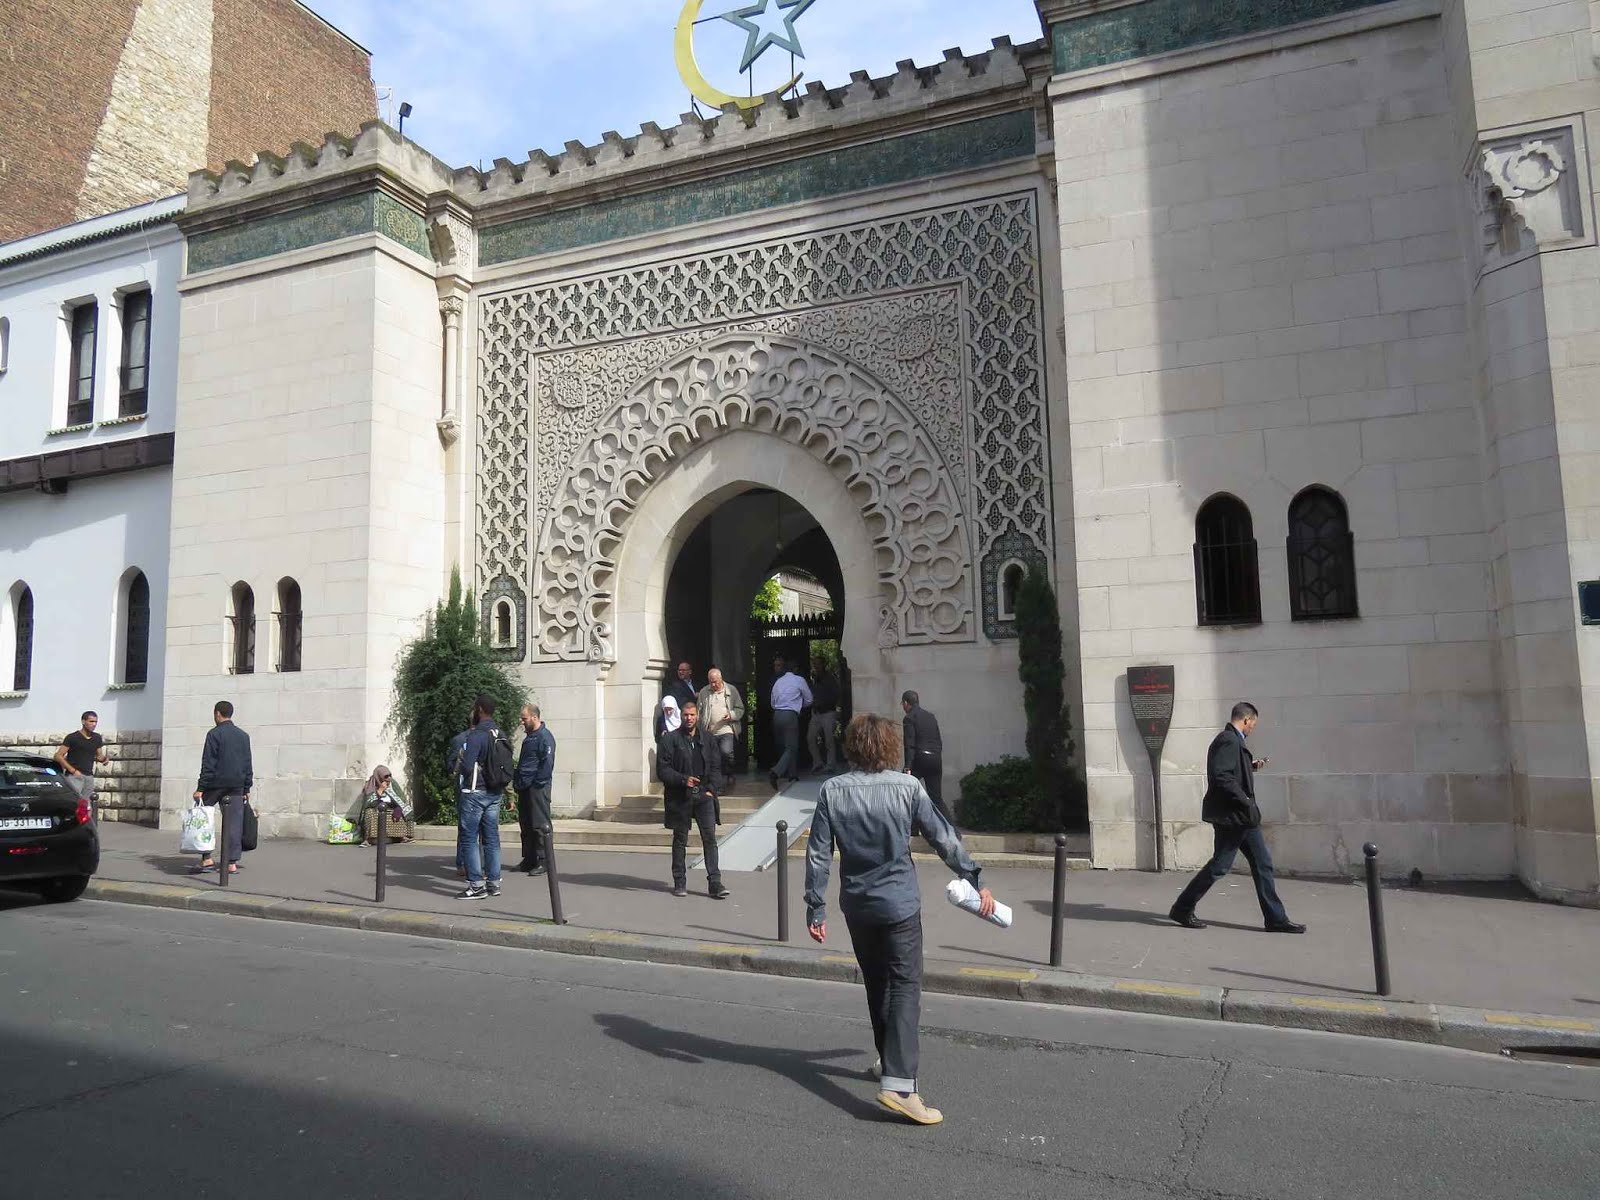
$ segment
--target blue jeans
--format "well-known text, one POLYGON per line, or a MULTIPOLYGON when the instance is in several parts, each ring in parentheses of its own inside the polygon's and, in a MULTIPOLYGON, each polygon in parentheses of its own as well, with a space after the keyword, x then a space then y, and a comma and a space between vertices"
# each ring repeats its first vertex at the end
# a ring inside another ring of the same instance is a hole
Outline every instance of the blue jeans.
POLYGON ((1270 852, 1260 828, 1242 828, 1218 825, 1214 827, 1214 853, 1210 861, 1197 873, 1178 898, 1173 907, 1175 913, 1192 914, 1196 906, 1212 885, 1226 876, 1231 870, 1236 854, 1242 852, 1249 864, 1259 904, 1266 924, 1272 926, 1286 924, 1289 919, 1275 888, 1275 878, 1270 852))
POLYGON ((464 859, 469 885, 478 886, 487 881, 498 885, 501 880, 501 851, 499 833, 499 815, 503 795, 479 791, 461 793, 458 809, 458 856, 464 859))

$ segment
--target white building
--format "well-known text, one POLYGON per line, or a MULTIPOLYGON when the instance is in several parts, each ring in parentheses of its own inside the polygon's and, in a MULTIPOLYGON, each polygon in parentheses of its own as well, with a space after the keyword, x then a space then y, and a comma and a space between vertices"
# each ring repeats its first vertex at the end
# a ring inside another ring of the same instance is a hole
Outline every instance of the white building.
POLYGON ((178 285, 183 263, 182 239, 172 219, 185 205, 181 195, 0 245, 0 537, 0 744, 54 747, 85 710, 97 711, 115 761, 104 789, 114 817, 152 820, 162 708, 178 338, 178 285))

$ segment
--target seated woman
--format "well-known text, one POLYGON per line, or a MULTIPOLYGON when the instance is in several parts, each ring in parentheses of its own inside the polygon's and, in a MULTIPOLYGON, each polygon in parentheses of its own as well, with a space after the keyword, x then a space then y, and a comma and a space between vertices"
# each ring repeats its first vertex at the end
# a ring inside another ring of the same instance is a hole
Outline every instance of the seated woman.
POLYGON ((415 821, 407 811, 403 792, 387 766, 379 765, 362 788, 360 821, 366 844, 376 844, 379 835, 378 808, 380 801, 387 805, 386 822, 391 839, 398 834, 402 841, 413 841, 415 836, 415 821))

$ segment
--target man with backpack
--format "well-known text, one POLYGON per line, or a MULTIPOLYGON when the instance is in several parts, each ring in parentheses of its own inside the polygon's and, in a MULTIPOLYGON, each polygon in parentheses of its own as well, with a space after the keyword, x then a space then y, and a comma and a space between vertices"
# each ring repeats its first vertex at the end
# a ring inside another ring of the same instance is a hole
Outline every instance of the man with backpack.
POLYGON ((494 721, 495 703, 491 697, 479 696, 474 702, 473 725, 449 765, 458 788, 458 851, 464 856, 467 873, 467 887, 456 898, 477 899, 501 894, 501 851, 499 835, 499 817, 505 791, 514 780, 515 764, 509 741, 494 721))

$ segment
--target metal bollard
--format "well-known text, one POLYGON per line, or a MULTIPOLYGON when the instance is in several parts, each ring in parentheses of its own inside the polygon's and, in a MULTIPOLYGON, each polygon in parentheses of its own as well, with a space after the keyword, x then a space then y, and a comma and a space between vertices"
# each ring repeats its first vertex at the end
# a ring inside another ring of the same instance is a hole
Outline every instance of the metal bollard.
POLYGON ((1381 893, 1381 886, 1378 863, 1378 846, 1368 842, 1363 848, 1365 859, 1367 894, 1375 973, 1376 992, 1383 997, 1391 994, 1390 977, 1381 893))
POLYGON ((386 887, 387 822, 385 812, 387 801, 381 797, 376 797, 375 822, 377 826, 375 903, 384 903, 386 887))
POLYGON ((1052 967, 1062 966, 1063 950, 1064 910, 1067 864, 1067 840, 1065 834, 1058 834, 1055 839, 1054 879, 1052 904, 1050 954, 1049 962, 1052 967))
POLYGON ((218 852, 216 856, 221 886, 227 888, 230 884, 230 875, 228 858, 227 819, 228 796, 225 794, 218 797, 217 801, 218 823, 218 852))
POLYGON ((554 923, 560 925, 566 924, 560 896, 559 877, 555 851, 553 828, 545 827, 536 832, 543 849, 551 907, 551 918, 554 923))
POLYGON ((778 940, 785 943, 789 941, 790 934, 788 882, 788 823, 781 819, 776 826, 776 847, 777 851, 776 872, 778 899, 778 940))

